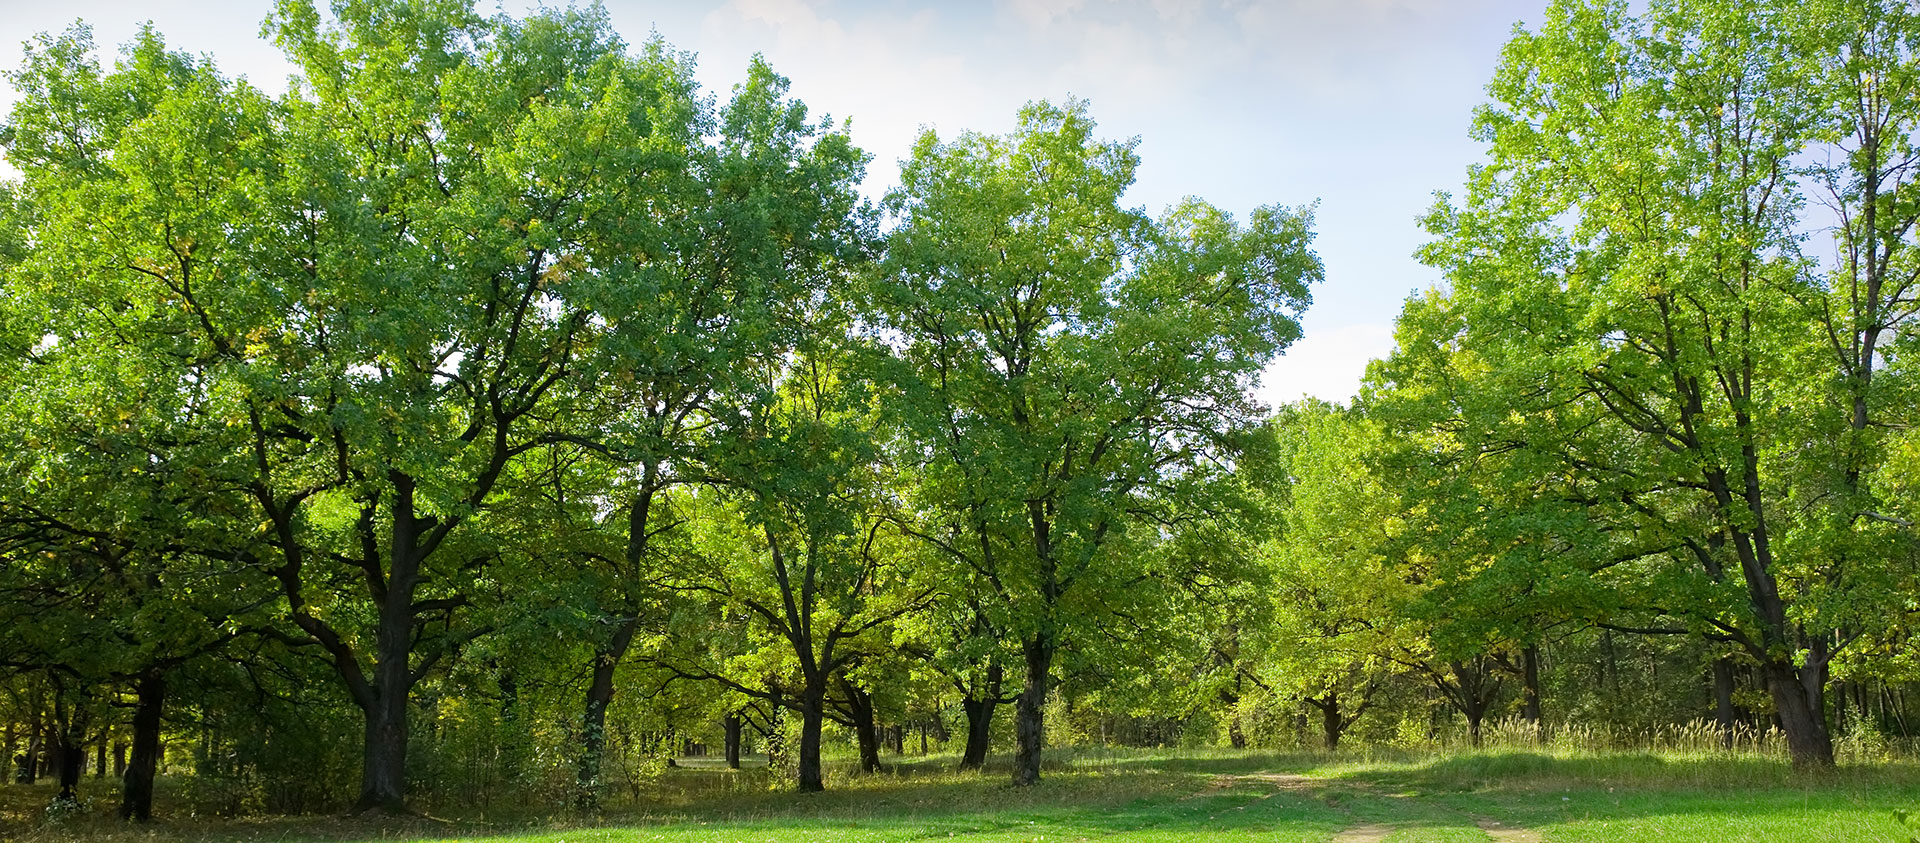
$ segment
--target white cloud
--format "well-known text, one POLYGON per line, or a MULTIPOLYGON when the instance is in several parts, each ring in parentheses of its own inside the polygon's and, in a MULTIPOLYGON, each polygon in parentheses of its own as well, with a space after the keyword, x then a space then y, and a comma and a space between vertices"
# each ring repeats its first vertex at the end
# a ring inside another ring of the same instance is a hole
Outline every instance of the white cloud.
POLYGON ((1264 403, 1275 406, 1309 396, 1333 402, 1350 403, 1356 394, 1369 361, 1387 356, 1393 349, 1392 326, 1386 323, 1370 322, 1344 325, 1316 331, 1311 329, 1264 371, 1254 394, 1264 403))
POLYGON ((1152 0, 1151 4, 1159 18, 1163 21, 1169 21, 1179 23, 1186 23, 1192 21, 1204 7, 1202 0, 1152 0))
POLYGON ((1081 10, 1085 5, 1084 0, 1005 0, 1001 6, 1016 19, 1033 28, 1045 28, 1051 26, 1055 21, 1064 19, 1081 10))
POLYGON ((700 23, 702 84, 724 97, 732 80, 738 80, 746 55, 762 52, 775 69, 793 81, 793 93, 817 115, 829 112, 837 122, 853 121, 855 143, 876 157, 869 169, 868 192, 878 194, 896 179, 895 162, 906 155, 922 126, 936 120, 954 130, 980 127, 988 120, 1008 121, 1020 100, 1003 97, 994 82, 952 39, 942 10, 844 12, 836 4, 811 4, 798 0, 732 0, 708 13, 700 23))

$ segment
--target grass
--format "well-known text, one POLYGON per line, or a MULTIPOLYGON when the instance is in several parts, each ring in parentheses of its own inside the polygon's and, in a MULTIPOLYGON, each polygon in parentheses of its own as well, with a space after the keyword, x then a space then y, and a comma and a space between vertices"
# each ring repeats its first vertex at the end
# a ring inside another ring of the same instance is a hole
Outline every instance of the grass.
MULTIPOLYGON (((1826 773, 1798 774, 1772 758, 1738 755, 1544 752, 1506 749, 1481 753, 1320 756, 1222 752, 1084 751, 1057 754, 1042 786, 1020 790, 1004 784, 1004 773, 957 774, 947 758, 904 761, 887 774, 858 777, 836 769, 827 793, 801 796, 773 788, 763 771, 734 772, 696 767, 672 770, 640 801, 591 820, 573 816, 388 820, 308 816, 218 820, 180 818, 158 806, 170 818, 136 830, 96 816, 47 827, 34 811, 52 793, 45 787, 0 786, 0 838, 49 843, 72 841, 257 841, 488 840, 503 843, 588 843, 592 841, 660 841, 664 843, 781 843, 818 840, 889 841, 952 839, 975 843, 1096 840, 1116 843, 1237 839, 1315 843, 1364 826, 1386 831, 1385 843, 1444 843, 1493 840, 1481 826, 1532 832, 1515 840, 1620 842, 1879 841, 1903 839, 1893 810, 1920 805, 1920 765, 1902 761, 1847 765, 1826 773)), ((96 808, 111 801, 95 787, 96 808)))

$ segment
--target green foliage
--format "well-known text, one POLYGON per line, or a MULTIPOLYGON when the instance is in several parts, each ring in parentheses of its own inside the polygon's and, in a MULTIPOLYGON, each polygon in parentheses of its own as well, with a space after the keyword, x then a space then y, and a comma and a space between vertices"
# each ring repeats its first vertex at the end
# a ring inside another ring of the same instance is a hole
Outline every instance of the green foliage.
MULTIPOLYGON (((0 143, 19 178, 0 185, 0 722, 32 770, 71 749, 165 742, 164 798, 215 814, 432 806, 500 813, 676 804, 671 755, 738 716, 774 772, 724 775, 726 794, 850 784, 835 765, 889 727, 980 728, 1025 784, 1039 778, 1044 743, 1348 747, 1390 752, 1482 741, 1570 754, 1583 745, 1643 745, 1815 765, 1895 758, 1908 749, 1920 571, 1914 317, 1920 310, 1920 16, 1894 0, 1561 0, 1507 44, 1473 129, 1488 158, 1423 218, 1443 285, 1412 297, 1352 407, 1307 401, 1270 414, 1248 395, 1255 377, 1294 341, 1322 268, 1311 247, 1314 207, 1263 206, 1238 217, 1193 198, 1153 215, 1123 203, 1140 167, 1136 141, 1101 140, 1086 102, 1030 102, 1007 135, 924 133, 877 206, 860 198, 869 157, 758 57, 724 101, 698 89, 693 58, 657 38, 629 46, 601 7, 486 16, 462 0, 280 0, 264 28, 300 71, 286 95, 271 97, 145 30, 105 64, 84 25, 29 41, 0 143), (1017 723, 967 721, 1011 703, 1017 723)), ((1236 784, 1132 824, 1054 817, 1059 833, 1202 834, 1228 809, 1312 838, 1339 828, 1307 799, 1254 804, 1236 784)), ((1430 785, 1562 764, 1477 755, 1375 776, 1430 785)), ((1572 837, 1607 833, 1637 810, 1618 801, 1585 819, 1512 809, 1572 837)), ((893 824, 898 833, 1005 830, 999 818, 893 824)), ((1093 792, 1125 774, 1063 775, 1093 792)))

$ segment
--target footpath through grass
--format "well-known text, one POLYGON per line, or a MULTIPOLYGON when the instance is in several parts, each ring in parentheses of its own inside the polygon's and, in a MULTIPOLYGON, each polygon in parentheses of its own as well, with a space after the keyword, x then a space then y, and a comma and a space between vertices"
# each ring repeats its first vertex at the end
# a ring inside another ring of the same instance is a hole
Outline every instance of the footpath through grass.
POLYGON ((1907 762, 1851 766, 1812 775, 1798 775, 1776 760, 1746 757, 1677 757, 1646 754, 1572 755, 1508 752, 1428 757, 1353 758, 1231 753, 1098 752, 1063 755, 1038 788, 1018 789, 1005 785, 1003 773, 958 774, 946 769, 952 759, 917 759, 878 776, 834 775, 828 794, 800 795, 773 788, 764 771, 672 769, 644 799, 598 817, 408 819, 292 817, 215 820, 173 817, 136 829, 91 815, 50 827, 32 808, 50 793, 44 788, 0 787, 0 840, 253 841, 485 840, 500 843, 589 843, 593 841, 660 841, 664 843, 788 843, 792 841, 898 841, 948 839, 979 843, 1010 841, 1189 841, 1241 839, 1266 841, 1412 843, 1467 841, 1621 842, 1904 841, 1892 811, 1920 806, 1920 766, 1907 762))

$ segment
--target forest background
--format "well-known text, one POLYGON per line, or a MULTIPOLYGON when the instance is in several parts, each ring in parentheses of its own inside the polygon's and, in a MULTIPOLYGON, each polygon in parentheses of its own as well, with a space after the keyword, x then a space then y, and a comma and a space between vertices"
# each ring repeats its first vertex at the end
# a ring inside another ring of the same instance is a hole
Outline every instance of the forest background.
POLYGON ((1030 102, 1003 134, 922 132, 878 199, 861 193, 870 161, 846 126, 814 115, 762 58, 725 98, 703 94, 690 58, 660 38, 628 44, 598 6, 489 18, 460 3, 281 3, 266 28, 301 76, 272 95, 144 32, 103 66, 84 26, 31 41, 0 142, 18 175, 0 195, 0 348, 6 353, 0 484, 0 643, 6 752, 24 782, 51 774, 71 802, 86 771, 119 771, 123 815, 144 820, 163 772, 237 812, 472 806, 501 794, 588 811, 645 787, 667 759, 713 744, 731 765, 756 748, 802 792, 825 787, 822 757, 843 741, 869 772, 913 736, 970 768, 1007 749, 1014 784, 1039 782, 1048 745, 1476 746, 1502 717, 1530 739, 1646 744, 1683 731, 1783 756, 1803 772, 1878 756, 1910 739, 1914 599, 1912 338, 1920 21, 1905 3, 1555 3, 1538 29, 1514 32, 1472 126, 1486 159, 1421 217, 1436 285, 1406 301, 1394 342, 1353 401, 1261 406, 1250 388, 1295 340, 1322 273, 1311 203, 1230 213, 1193 198, 1150 213, 1125 200, 1142 164, 1137 142, 1102 137, 1084 100, 1030 102))

